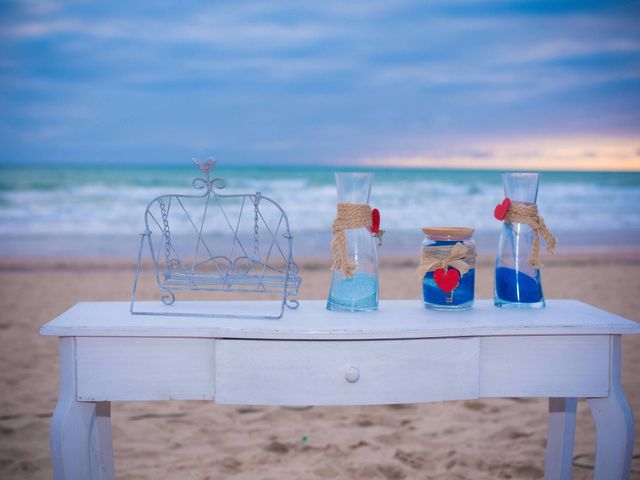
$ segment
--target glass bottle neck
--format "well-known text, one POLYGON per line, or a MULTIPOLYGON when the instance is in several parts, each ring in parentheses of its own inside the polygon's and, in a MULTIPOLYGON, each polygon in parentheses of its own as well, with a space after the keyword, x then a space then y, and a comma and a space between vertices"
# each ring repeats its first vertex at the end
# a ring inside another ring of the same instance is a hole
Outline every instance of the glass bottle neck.
POLYGON ((342 203, 369 204, 371 187, 374 173, 359 173, 350 172, 346 173, 335 173, 338 198, 338 202, 342 203))
POLYGON ((513 173, 502 173, 505 196, 509 198, 513 201, 531 204, 536 204, 539 182, 539 173, 534 173, 515 172, 513 173))

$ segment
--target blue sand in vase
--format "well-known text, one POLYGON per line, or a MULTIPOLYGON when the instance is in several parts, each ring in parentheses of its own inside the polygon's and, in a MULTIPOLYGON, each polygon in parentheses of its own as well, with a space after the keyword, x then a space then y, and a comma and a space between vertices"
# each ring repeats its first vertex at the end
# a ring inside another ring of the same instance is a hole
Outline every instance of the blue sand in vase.
POLYGON ((543 298, 541 284, 540 273, 538 269, 536 272, 536 277, 534 278, 512 268, 500 267, 495 270, 496 294, 499 300, 507 302, 533 303, 540 302, 543 298))
POLYGON ((423 300, 426 307, 435 308, 439 305, 447 308, 456 307, 464 307, 468 306, 474 301, 475 269, 471 269, 463 276, 461 276, 459 284, 452 292, 446 293, 436 284, 433 276, 435 272, 427 272, 423 279, 423 300), (447 301, 453 294, 452 302, 447 301))
POLYGON ((370 274, 358 272, 354 274, 351 278, 345 278, 336 282, 331 290, 327 305, 327 308, 331 310, 346 310, 350 311, 359 310, 376 310, 378 304, 377 300, 378 294, 378 281, 376 276, 370 274))

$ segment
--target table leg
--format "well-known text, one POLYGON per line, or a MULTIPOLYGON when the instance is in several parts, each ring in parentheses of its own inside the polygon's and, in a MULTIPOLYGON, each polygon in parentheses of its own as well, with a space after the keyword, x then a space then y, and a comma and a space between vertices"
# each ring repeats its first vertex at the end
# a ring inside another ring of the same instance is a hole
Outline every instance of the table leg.
POLYGON ((115 478, 112 448, 109 402, 81 402, 76 400, 75 339, 71 337, 60 338, 60 389, 59 398, 52 418, 50 440, 52 461, 55 480, 111 480, 115 478))
POLYGON ((588 399, 596 430, 596 454, 594 480, 629 479, 631 466, 634 438, 634 429, 632 413, 624 396, 621 384, 621 335, 612 335, 610 351, 610 380, 608 397, 588 399))
POLYGON ((547 443, 545 465, 545 480, 569 480, 571 479, 574 438, 576 419, 576 410, 577 402, 576 398, 549 398, 549 409, 547 443))

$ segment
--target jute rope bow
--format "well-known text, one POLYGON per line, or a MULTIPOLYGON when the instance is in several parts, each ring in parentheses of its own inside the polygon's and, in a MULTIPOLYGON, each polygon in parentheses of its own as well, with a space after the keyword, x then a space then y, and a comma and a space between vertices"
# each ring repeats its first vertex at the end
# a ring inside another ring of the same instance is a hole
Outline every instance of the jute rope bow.
POLYGON ((418 278, 422 279, 427 272, 434 271, 441 268, 446 271, 450 268, 454 268, 460 272, 460 276, 464 276, 469 270, 475 267, 476 259, 476 251, 474 246, 468 246, 460 242, 450 246, 422 246, 420 263, 416 271, 418 278))
POLYGON ((366 227, 371 227, 372 223, 372 208, 367 204, 337 203, 337 215, 332 224, 333 238, 331 245, 334 259, 331 269, 335 271, 341 271, 347 277, 351 277, 357 266, 349 262, 349 256, 348 247, 344 230, 366 227))
POLYGON ((553 254, 556 244, 556 240, 544 223, 543 217, 539 215, 537 205, 511 201, 510 205, 504 220, 513 223, 524 223, 531 227, 534 235, 531 253, 527 263, 538 269, 543 266, 539 259, 540 239, 541 235, 545 241, 546 249, 553 254))

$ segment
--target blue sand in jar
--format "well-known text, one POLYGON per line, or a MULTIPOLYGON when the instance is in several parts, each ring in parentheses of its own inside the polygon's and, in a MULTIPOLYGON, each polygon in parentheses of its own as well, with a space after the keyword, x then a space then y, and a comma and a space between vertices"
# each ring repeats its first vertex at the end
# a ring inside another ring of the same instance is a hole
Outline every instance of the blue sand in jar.
POLYGON ((433 278, 434 272, 427 272, 424 277, 423 282, 423 300, 425 304, 446 307, 451 307, 462 306, 473 302, 474 296, 475 269, 471 269, 463 276, 461 276, 459 284, 453 291, 453 297, 451 302, 446 301, 451 297, 451 292, 445 293, 435 282, 433 278))
POLYGON ((498 267, 495 272, 496 292, 499 299, 510 302, 529 303, 534 303, 542 300, 542 293, 539 270, 534 278, 512 268, 498 267))
POLYGON ((363 310, 375 310, 378 306, 378 280, 376 276, 364 273, 356 273, 350 278, 346 278, 338 281, 332 288, 328 299, 327 308, 331 310, 348 310, 352 311, 363 310))

